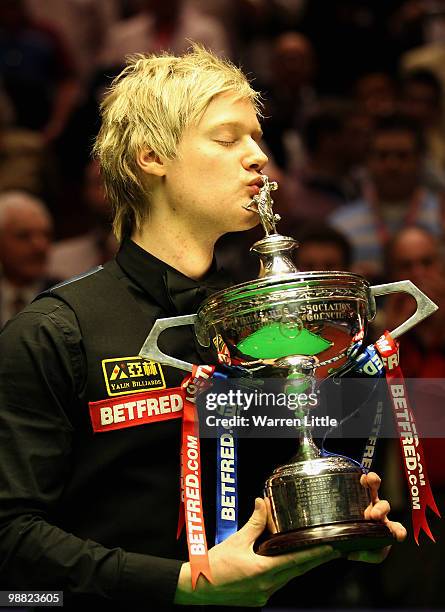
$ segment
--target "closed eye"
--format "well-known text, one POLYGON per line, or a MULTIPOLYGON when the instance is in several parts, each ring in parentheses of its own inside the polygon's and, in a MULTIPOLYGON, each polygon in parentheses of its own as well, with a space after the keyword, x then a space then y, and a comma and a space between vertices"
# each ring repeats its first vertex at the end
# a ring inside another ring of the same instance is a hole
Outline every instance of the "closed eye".
POLYGON ((232 145, 235 144, 236 141, 231 141, 218 140, 214 141, 222 145, 223 146, 227 146, 227 147, 232 145))

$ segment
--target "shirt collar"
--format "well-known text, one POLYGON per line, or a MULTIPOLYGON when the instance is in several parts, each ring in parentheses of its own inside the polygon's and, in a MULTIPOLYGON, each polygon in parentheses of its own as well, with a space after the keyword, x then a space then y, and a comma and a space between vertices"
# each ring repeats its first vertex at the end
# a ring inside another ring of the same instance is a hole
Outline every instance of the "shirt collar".
POLYGON ((166 312, 176 314, 190 314, 196 312, 201 302, 213 293, 230 286, 230 279, 223 269, 218 270, 214 259, 208 273, 198 281, 190 278, 173 268, 163 261, 158 259, 131 240, 127 238, 123 242, 116 258, 117 262, 131 280, 140 286, 142 290, 153 298, 166 312))

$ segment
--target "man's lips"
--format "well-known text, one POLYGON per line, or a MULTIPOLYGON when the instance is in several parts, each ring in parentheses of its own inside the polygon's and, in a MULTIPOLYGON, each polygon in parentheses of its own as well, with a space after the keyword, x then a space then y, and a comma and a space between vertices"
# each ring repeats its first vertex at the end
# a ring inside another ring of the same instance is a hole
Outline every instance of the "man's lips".
POLYGON ((259 176, 253 180, 247 185, 247 189, 249 193, 251 200, 248 205, 242 207, 247 210, 253 212, 258 212, 257 203, 252 199, 260 193, 260 190, 263 186, 264 182, 262 177, 259 176))
POLYGON ((259 194, 260 190, 260 186, 257 184, 251 184, 253 185, 248 185, 248 189, 249 193, 252 197, 259 194))
POLYGON ((257 195, 259 194, 261 186, 262 188, 264 183, 262 176, 258 176, 248 184, 248 189, 250 193, 252 196, 257 195))

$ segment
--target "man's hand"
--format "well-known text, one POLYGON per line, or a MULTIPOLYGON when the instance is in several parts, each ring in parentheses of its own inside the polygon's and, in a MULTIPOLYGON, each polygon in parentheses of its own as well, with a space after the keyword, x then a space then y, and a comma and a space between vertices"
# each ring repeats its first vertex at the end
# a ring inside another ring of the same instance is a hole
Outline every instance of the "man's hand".
MULTIPOLYGON (((378 492, 381 482, 380 478, 375 472, 370 472, 366 475, 362 475, 361 482, 362 486, 369 488, 371 497, 371 502, 365 511, 365 519, 370 520, 382 521, 390 530, 398 542, 402 542, 406 538, 407 532, 401 523, 390 521, 388 515, 390 508, 388 501, 379 499, 378 492)), ((348 554, 348 560, 362 561, 370 563, 379 563, 385 559, 388 554, 391 547, 388 546, 380 550, 368 551, 359 551, 348 554)))
POLYGON ((257 498, 255 502, 255 511, 247 522, 239 531, 209 550, 209 560, 212 573, 212 584, 200 575, 194 592, 191 586, 191 572, 189 563, 184 563, 181 569, 175 599, 175 604, 194 605, 206 604, 214 605, 259 607, 265 605, 270 596, 293 578, 342 555, 330 546, 321 546, 298 552, 271 557, 262 556, 255 553, 253 549, 254 543, 265 529, 267 520, 267 508, 265 500, 257 498))

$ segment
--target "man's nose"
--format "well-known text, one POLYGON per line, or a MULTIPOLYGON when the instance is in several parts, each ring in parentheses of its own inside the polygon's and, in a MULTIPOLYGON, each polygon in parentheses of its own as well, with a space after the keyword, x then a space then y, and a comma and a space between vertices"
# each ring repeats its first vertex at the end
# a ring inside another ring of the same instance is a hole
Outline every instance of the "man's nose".
POLYGON ((256 141, 252 140, 252 144, 249 150, 244 159, 244 165, 246 169, 253 169, 258 171, 262 170, 268 161, 268 157, 267 156, 256 141))
POLYGON ((38 233, 33 235, 30 239, 30 243, 35 251, 40 253, 44 253, 49 250, 50 244, 50 238, 46 234, 42 234, 38 233))

